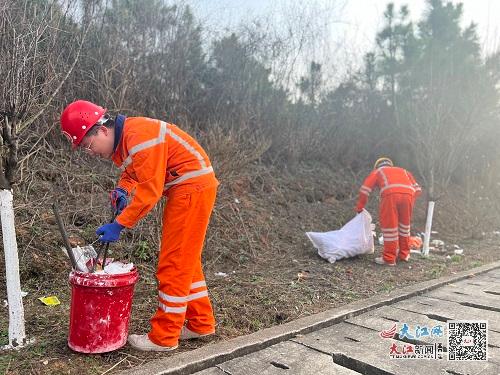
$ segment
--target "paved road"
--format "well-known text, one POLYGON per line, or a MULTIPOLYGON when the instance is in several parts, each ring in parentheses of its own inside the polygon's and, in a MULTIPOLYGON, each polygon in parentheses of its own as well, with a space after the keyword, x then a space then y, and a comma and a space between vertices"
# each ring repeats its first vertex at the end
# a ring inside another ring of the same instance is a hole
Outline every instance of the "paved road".
POLYGON ((297 374, 315 375, 328 374, 389 374, 402 375, 465 374, 500 375, 500 269, 495 269, 488 272, 466 279, 448 284, 423 294, 366 312, 333 325, 304 335, 298 335, 290 339, 249 354, 220 363, 215 366, 195 373, 197 375, 256 375, 297 374), (448 361, 447 332, 446 324, 450 320, 488 320, 488 361, 448 361), (417 346, 421 348, 427 344, 442 344, 443 350, 442 359, 416 359, 390 358, 391 349, 401 352, 417 346), (380 331, 391 329, 396 322, 396 339, 379 337, 380 331), (432 334, 432 328, 440 326, 444 328, 444 335, 440 336, 438 331, 432 334), (408 328, 407 334, 399 334, 405 322, 408 328))
POLYGON ((324 374, 415 375, 475 375, 500 375, 500 260, 468 271, 396 289, 388 293, 379 293, 369 298, 280 325, 275 326, 247 335, 224 341, 216 341, 192 350, 166 356, 123 371, 120 375, 183 375, 187 374, 208 375, 274 375, 289 374, 320 375, 324 374), (447 344, 447 322, 452 320, 486 320, 488 324, 488 358, 484 361, 448 361, 448 352, 454 352, 447 344), (391 358, 391 353, 407 353, 412 349, 416 351, 431 348, 436 353, 439 348, 442 359, 391 358), (379 333, 393 329, 396 335, 392 338, 382 338, 379 333), (442 336, 437 328, 443 328, 442 336))

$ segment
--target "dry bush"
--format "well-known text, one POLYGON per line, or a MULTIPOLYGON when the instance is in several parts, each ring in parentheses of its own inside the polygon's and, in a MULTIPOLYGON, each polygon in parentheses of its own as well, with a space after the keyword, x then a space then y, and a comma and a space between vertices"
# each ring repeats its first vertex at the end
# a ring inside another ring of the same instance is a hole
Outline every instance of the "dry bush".
POLYGON ((270 148, 271 142, 259 129, 253 128, 249 125, 244 124, 238 127, 224 127, 218 124, 215 124, 200 135, 200 140, 214 164, 214 168, 218 177, 224 181, 230 181, 242 176, 246 176, 250 174, 249 170, 254 162, 260 161, 262 157, 270 148))

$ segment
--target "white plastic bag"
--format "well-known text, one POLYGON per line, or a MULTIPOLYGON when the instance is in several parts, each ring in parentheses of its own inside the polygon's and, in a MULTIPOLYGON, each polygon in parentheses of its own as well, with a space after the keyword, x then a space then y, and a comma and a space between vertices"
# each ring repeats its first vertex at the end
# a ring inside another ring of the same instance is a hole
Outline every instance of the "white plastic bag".
POLYGON ((374 243, 371 225, 372 218, 368 211, 363 210, 339 230, 327 232, 306 232, 306 234, 313 244, 317 249, 320 256, 326 259, 331 263, 341 259, 374 252, 374 243))

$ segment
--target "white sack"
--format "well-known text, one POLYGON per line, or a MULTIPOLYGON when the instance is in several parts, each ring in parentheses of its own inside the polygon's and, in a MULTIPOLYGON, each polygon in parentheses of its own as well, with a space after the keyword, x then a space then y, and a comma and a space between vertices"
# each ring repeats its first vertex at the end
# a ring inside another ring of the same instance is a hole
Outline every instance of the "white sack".
POLYGON ((364 210, 338 230, 327 232, 306 232, 306 234, 313 244, 318 250, 318 254, 332 263, 343 258, 351 257, 362 254, 374 253, 374 244, 371 226, 372 218, 368 211, 364 210))

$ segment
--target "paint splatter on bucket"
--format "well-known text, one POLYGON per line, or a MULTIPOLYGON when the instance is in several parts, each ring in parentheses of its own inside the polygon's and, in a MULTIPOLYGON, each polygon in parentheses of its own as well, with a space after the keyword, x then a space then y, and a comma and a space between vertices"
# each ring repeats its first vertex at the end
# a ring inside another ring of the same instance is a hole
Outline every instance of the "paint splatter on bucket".
POLYGON ((129 272, 115 274, 99 273, 88 273, 72 271, 69 276, 69 280, 72 287, 68 345, 72 350, 83 353, 100 353, 109 352, 120 348, 126 344, 129 323, 131 312, 134 286, 138 279, 138 273, 134 266, 129 272))

